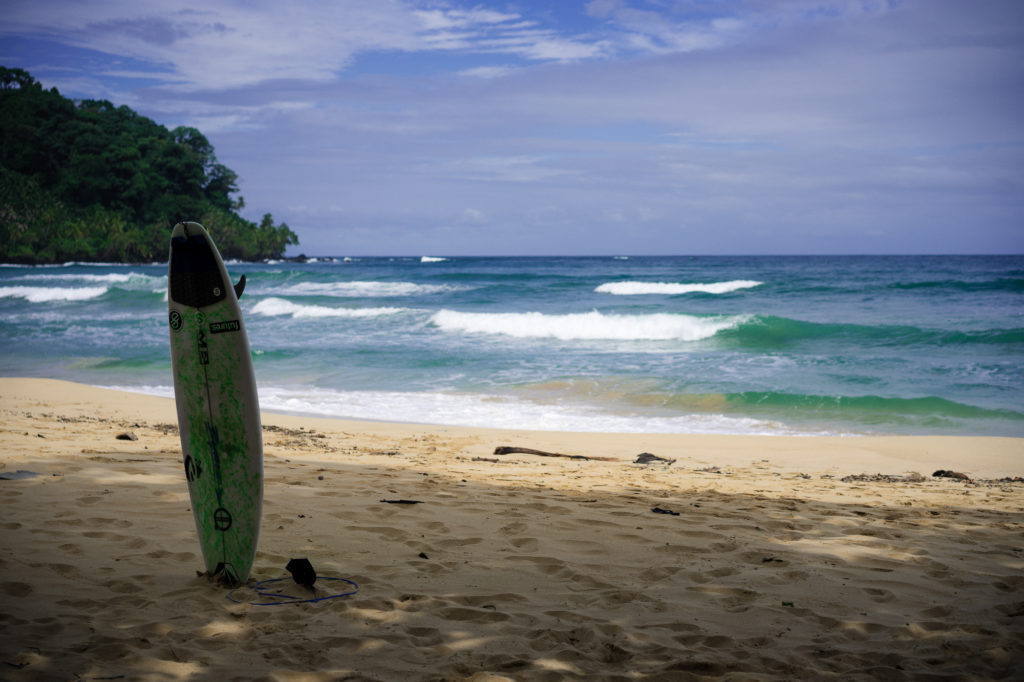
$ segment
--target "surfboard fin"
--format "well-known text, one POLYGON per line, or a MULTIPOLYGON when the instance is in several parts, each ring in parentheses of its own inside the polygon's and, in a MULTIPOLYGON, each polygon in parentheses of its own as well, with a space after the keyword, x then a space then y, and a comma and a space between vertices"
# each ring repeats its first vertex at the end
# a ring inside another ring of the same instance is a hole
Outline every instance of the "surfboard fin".
POLYGON ((240 298, 245 288, 246 282, 246 278, 245 274, 242 274, 238 282, 233 287, 236 294, 236 298, 240 298))
POLYGON ((212 575, 222 584, 227 587, 238 587, 241 583, 233 567, 230 563, 223 562, 219 562, 214 570, 212 575))

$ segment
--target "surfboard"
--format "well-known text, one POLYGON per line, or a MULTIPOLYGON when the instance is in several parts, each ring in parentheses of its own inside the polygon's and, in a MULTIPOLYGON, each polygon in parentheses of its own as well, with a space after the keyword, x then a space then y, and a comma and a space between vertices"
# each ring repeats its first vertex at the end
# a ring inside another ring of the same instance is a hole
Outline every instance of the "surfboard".
POLYGON ((172 229, 168 273, 168 317, 175 396, 184 468, 199 540, 207 571, 228 585, 238 585, 248 578, 255 556, 261 521, 263 485, 262 435, 257 392, 248 340, 238 298, 244 285, 244 278, 233 288, 221 256, 206 229, 196 222, 181 222, 172 229))

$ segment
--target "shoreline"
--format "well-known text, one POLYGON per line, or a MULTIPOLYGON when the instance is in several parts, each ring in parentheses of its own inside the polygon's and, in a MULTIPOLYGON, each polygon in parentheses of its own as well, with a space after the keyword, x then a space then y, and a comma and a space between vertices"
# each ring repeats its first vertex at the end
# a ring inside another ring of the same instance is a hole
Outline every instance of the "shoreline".
MULTIPOLYGON (((361 433, 377 438, 408 438, 427 433, 437 433, 482 441, 467 452, 474 456, 490 456, 494 446, 511 445, 584 456, 607 457, 627 462, 644 451, 699 466, 745 466, 763 458, 785 470, 840 474, 883 473, 898 474, 916 470, 929 476, 925 469, 953 469, 971 474, 972 478, 991 479, 1024 475, 1024 438, 979 436, 885 435, 774 435, 663 433, 612 433, 490 428, 310 416, 262 410, 262 424, 290 428, 312 427, 330 433, 361 433)), ((125 390, 103 388, 57 379, 0 377, 0 407, 19 402, 52 403, 73 414, 94 414, 98 410, 112 417, 165 422, 176 426, 175 399, 125 390)))
MULTIPOLYGON (((272 608, 234 603, 204 576, 182 468, 174 400, 53 380, 2 378, 0 382, 0 472, 31 471, 39 476, 0 482, 5 513, 0 558, 3 680, 57 678, 333 680, 436 679, 485 681, 579 679, 697 680, 710 678, 899 680, 935 676, 963 679, 1010 679, 1024 658, 1024 482, 989 480, 1024 476, 1024 439, 938 436, 870 436, 848 437, 566 433, 350 421, 264 413, 265 507, 253 579, 285 577, 289 558, 308 557, 319 575, 357 581, 360 592, 344 599, 272 608), (493 454, 497 446, 523 447, 593 459, 493 454), (675 460, 671 463, 634 464, 642 451, 675 460), (931 477, 937 468, 966 473, 973 481, 931 477), (385 499, 418 500, 416 505, 386 504, 385 499)), ((250 588, 241 589, 239 601, 254 601, 250 588)))
MULTIPOLYGON (((368 389, 345 392, 320 387, 286 386, 270 383, 259 386, 262 412, 303 418, 332 419, 354 422, 377 422, 411 424, 432 427, 463 427, 486 430, 519 430, 573 433, 660 434, 666 435, 836 437, 846 438, 871 437, 990 437, 983 434, 934 431, 920 428, 903 431, 848 423, 800 420, 799 415, 744 415, 722 411, 695 412, 678 416, 630 414, 612 411, 587 413, 588 407, 585 403, 570 404, 537 402, 514 394, 442 391, 435 394, 368 389), (406 405, 404 417, 376 418, 366 415, 386 409, 387 395, 402 401, 410 396, 462 401, 461 405, 406 405), (353 403, 360 405, 350 417, 331 414, 332 409, 353 410, 353 403), (300 408, 285 405, 295 399, 313 401, 300 408), (529 427, 530 420, 547 422, 545 426, 529 427), (435 418, 422 417, 423 412, 433 410, 435 418), (474 416, 466 417, 466 411, 473 408, 474 416), (671 424, 676 419, 686 420, 683 424, 671 424), (483 404, 488 411, 479 411, 483 404)), ((157 384, 138 386, 94 383, 94 387, 173 399, 173 386, 157 384)), ((1002 433, 994 436, 1015 439, 1024 438, 1024 434, 1002 433)))

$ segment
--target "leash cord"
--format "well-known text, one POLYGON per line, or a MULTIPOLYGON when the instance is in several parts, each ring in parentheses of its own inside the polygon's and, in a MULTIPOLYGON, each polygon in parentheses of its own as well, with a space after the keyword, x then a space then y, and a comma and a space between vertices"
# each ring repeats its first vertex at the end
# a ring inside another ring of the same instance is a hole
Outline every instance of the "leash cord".
POLYGON ((264 599, 275 599, 279 601, 241 601, 234 598, 234 594, 240 587, 230 591, 227 595, 227 599, 235 603, 259 606, 270 606, 305 603, 314 603, 354 595, 360 589, 357 583, 349 579, 336 577, 326 577, 320 576, 318 580, 329 581, 338 581, 350 584, 354 589, 347 592, 311 598, 306 598, 270 591, 262 586, 290 579, 287 577, 275 578, 263 580, 254 584, 251 589, 260 597, 264 599))

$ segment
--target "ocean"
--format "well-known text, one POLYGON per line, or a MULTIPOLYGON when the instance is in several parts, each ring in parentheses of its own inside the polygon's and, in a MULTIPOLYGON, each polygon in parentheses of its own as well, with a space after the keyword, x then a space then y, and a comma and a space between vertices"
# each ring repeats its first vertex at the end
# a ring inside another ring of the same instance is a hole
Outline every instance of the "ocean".
MULTIPOLYGON (((308 262, 228 263, 233 280, 244 273, 248 281, 241 303, 252 350, 262 408, 296 414, 419 423, 550 430, 803 435, 920 434, 1024 436, 1024 256, 480 257, 444 257, 314 259, 308 262)), ((40 267, 0 266, 0 376, 49 377, 166 396, 173 395, 167 324, 166 265, 70 264, 40 267)))

